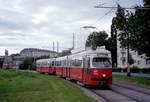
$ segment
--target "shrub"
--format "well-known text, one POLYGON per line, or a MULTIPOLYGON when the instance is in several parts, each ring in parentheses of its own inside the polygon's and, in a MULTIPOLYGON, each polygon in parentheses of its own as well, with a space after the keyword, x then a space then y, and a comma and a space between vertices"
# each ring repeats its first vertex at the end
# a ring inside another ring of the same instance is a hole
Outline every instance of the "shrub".
POLYGON ((136 66, 132 66, 134 67, 130 67, 130 71, 133 73, 137 73, 141 71, 141 69, 136 66))
POLYGON ((26 69, 32 70, 36 70, 36 67, 33 63, 33 59, 31 58, 27 58, 19 65, 19 69, 28 70, 26 69))
POLYGON ((112 70, 112 72, 122 72, 123 68, 118 68, 120 67, 116 68, 118 67, 113 67, 112 70))
MULTIPOLYGON (((134 67, 130 67, 130 72, 135 73, 141 73, 139 72, 146 73, 150 73, 150 68, 139 68, 136 66, 132 66, 134 67)), ((112 70, 112 72, 127 72, 127 68, 122 68, 118 67, 117 69, 117 67, 113 67, 112 70)))
POLYGON ((141 69, 142 72, 145 73, 150 73, 150 68, 145 68, 141 69))

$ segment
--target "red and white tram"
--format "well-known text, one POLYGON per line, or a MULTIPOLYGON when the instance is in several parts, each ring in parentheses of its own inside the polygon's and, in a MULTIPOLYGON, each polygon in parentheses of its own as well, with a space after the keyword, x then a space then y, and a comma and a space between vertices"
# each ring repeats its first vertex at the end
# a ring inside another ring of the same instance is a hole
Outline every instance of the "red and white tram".
POLYGON ((3 69, 7 70, 11 68, 10 67, 9 64, 4 64, 3 67, 3 69))
POLYGON ((54 63, 55 59, 40 59, 42 60, 37 60, 36 65, 36 71, 38 72, 50 74, 55 74, 56 70, 56 67, 54 65, 55 61, 54 63))
MULTIPOLYGON (((39 70, 42 66, 42 69, 47 68, 44 63, 49 63, 50 65, 48 66, 54 67, 56 72, 56 75, 59 76, 64 77, 68 79, 72 79, 77 81, 86 85, 97 85, 108 84, 112 84, 112 68, 110 60, 111 59, 110 54, 110 52, 106 50, 102 49, 103 50, 99 49, 101 50, 91 50, 85 51, 78 53, 67 56, 61 57, 55 59, 51 59, 39 60, 37 62, 37 71, 41 71, 41 70, 39 70), (38 63, 41 63, 42 61, 42 64, 38 65, 38 63), (52 62, 54 62, 53 64, 52 66, 52 62), (40 65, 41 67, 39 67, 40 65)), ((42 72, 46 72, 44 71, 42 71, 42 72)))

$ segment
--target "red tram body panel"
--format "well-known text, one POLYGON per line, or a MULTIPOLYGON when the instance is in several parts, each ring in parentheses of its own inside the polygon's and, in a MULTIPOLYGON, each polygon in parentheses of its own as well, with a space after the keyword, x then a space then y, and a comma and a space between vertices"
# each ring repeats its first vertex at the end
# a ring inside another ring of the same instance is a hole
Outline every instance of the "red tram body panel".
POLYGON ((112 84, 112 67, 110 61, 111 57, 110 52, 104 49, 100 49, 98 50, 91 50, 85 51, 67 56, 56 58, 54 60, 54 58, 38 60, 37 63, 37 71, 51 74, 56 73, 56 75, 62 77, 72 79, 84 84, 89 85, 99 85, 108 84, 112 84))

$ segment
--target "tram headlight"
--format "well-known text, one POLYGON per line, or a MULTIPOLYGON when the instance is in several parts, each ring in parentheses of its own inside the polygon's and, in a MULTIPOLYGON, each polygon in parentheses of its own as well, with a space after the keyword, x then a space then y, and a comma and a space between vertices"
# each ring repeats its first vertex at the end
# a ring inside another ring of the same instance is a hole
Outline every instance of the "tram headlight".
POLYGON ((105 79, 106 75, 107 74, 102 74, 102 78, 103 76, 105 79))

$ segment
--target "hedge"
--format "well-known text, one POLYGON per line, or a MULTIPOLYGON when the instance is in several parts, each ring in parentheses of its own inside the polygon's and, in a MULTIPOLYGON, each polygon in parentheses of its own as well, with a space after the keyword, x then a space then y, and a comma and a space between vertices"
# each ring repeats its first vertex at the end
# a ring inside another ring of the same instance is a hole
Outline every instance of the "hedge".
MULTIPOLYGON (((130 67, 130 72, 135 73, 150 73, 150 68, 140 68, 133 66, 134 67, 130 67)), ((121 68, 117 67, 119 68, 114 67, 113 69, 112 67, 112 72, 127 72, 127 68, 121 68)))

